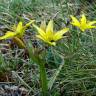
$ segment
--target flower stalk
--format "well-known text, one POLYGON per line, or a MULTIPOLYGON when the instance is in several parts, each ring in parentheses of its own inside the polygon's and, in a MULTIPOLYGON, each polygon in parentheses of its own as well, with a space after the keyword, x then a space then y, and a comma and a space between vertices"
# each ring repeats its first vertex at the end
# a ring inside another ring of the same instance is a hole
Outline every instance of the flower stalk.
POLYGON ((47 77, 46 73, 45 64, 42 62, 39 63, 40 76, 41 83, 42 91, 42 96, 47 96, 48 92, 47 93, 48 89, 47 77))
MULTIPOLYGON (((35 56, 35 59, 33 60, 37 60, 35 62, 39 65, 40 77, 41 87, 42 91, 42 95, 40 96, 47 96, 48 94, 48 85, 46 71, 45 66, 45 62, 43 61, 42 60, 39 56, 35 56)), ((33 56, 33 58, 34 58, 34 57, 33 56)))
POLYGON ((40 74, 40 84, 41 82, 40 86, 41 84, 42 95, 40 96, 47 96, 48 94, 48 85, 46 72, 45 63, 42 58, 41 59, 40 53, 36 52, 38 50, 34 50, 33 45, 32 47, 31 42, 28 42, 28 46, 27 47, 29 55, 33 62, 34 61, 37 65, 38 63, 40 74))

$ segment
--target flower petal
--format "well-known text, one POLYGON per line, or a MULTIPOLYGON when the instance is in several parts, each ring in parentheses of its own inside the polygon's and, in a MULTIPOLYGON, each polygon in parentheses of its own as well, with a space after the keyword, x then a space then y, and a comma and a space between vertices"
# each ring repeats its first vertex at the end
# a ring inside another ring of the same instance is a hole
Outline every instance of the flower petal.
POLYGON ((41 23, 40 28, 44 31, 46 32, 46 24, 45 20, 42 22, 41 23))
POLYGON ((54 41, 56 41, 62 38, 63 38, 63 34, 67 32, 69 29, 70 28, 65 28, 55 33, 53 39, 54 37, 54 41))
POLYGON ((5 34, 5 35, 0 37, 0 40, 13 38, 16 34, 16 33, 9 31, 5 34))
POLYGON ((32 20, 24 26, 26 28, 30 26, 31 24, 35 22, 35 20, 32 20))
POLYGON ((70 16, 72 20, 71 24, 75 26, 79 26, 78 27, 80 26, 80 22, 76 19, 78 18, 75 18, 75 17, 71 15, 72 16, 70 16))
POLYGON ((96 28, 96 26, 88 26, 88 24, 86 29, 96 28))
POLYGON ((56 42, 48 42, 49 45, 54 46, 56 45, 56 42))
POLYGON ((40 35, 36 35, 36 37, 44 41, 44 42, 48 42, 49 41, 45 38, 44 38, 40 35))
POLYGON ((19 22, 17 26, 16 31, 17 33, 22 31, 23 27, 23 26, 22 22, 19 22))
POLYGON ((89 27, 90 26, 96 23, 96 21, 90 21, 92 22, 88 22, 89 27))
POLYGON ((83 13, 80 20, 82 26, 86 26, 86 22, 87 24, 86 20, 87 22, 85 15, 83 13))
POLYGON ((50 20, 47 26, 46 30, 46 34, 48 37, 52 35, 53 35, 53 20, 50 20))
POLYGON ((46 43, 52 46, 55 46, 56 44, 56 42, 49 42, 51 41, 47 40, 47 38, 45 39, 41 36, 39 35, 36 35, 36 37, 40 39, 46 43))
POLYGON ((38 33, 43 37, 45 37, 46 34, 45 33, 42 29, 37 26, 38 25, 33 24, 33 27, 37 29, 38 33))

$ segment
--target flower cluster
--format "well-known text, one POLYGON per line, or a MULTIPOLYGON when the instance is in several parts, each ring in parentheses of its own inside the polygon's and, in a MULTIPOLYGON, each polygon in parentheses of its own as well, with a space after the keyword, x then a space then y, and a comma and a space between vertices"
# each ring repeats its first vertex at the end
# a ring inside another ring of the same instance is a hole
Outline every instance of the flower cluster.
MULTIPOLYGON (((17 26, 15 24, 12 30, 14 31, 10 31, 6 32, 6 33, 5 35, 0 37, 0 40, 13 38, 13 39, 15 38, 18 42, 22 42, 19 44, 23 44, 25 46, 22 41, 21 39, 24 35, 25 34, 25 30, 32 24, 34 28, 38 31, 38 34, 35 36, 40 39, 46 43, 50 45, 54 46, 56 45, 56 41, 60 40, 60 39, 64 38, 64 34, 69 31, 69 28, 64 28, 56 32, 54 32, 53 27, 53 20, 50 20, 47 26, 46 27, 46 23, 45 21, 41 22, 41 24, 39 28, 35 23, 34 25, 34 21, 36 20, 31 20, 31 21, 24 26, 23 26, 22 22, 19 22, 17 26)), ((96 21, 89 21, 87 20, 85 15, 83 13, 80 20, 79 20, 73 16, 72 15, 70 16, 72 20, 71 23, 72 25, 77 27, 80 28, 80 29, 83 33, 86 29, 96 28, 96 26, 94 25, 96 22, 96 21)))

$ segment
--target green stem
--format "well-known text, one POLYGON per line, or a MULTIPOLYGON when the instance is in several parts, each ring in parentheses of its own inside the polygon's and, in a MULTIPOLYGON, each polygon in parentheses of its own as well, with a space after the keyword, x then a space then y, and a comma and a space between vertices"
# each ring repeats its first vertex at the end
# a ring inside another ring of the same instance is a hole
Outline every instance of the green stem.
POLYGON ((48 94, 47 93, 48 89, 48 85, 47 80, 46 71, 44 62, 40 61, 42 62, 39 61, 40 74, 41 83, 42 91, 42 96, 47 96, 48 94))
POLYGON ((47 76, 46 74, 45 63, 40 57, 39 54, 34 54, 35 52, 36 51, 32 50, 33 48, 31 44, 31 42, 29 42, 28 45, 29 56, 31 57, 32 61, 36 62, 36 64, 38 64, 40 72, 40 77, 42 90, 42 96, 47 96, 48 95, 48 91, 47 93, 48 89, 47 76), (33 54, 33 52, 34 52, 34 53, 33 54))

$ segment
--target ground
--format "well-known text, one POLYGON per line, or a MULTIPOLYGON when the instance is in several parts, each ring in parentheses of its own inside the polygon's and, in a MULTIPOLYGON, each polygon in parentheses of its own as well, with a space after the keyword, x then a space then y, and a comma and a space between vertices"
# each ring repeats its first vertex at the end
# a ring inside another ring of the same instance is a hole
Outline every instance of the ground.
POLYGON ((0 35, 4 35, 7 31, 11 30, 14 24, 18 24, 19 21, 22 21, 24 25, 25 24, 29 22, 29 21, 33 19, 36 20, 36 24, 39 26, 41 21, 45 20, 48 23, 49 20, 52 19, 54 20, 54 30, 58 30, 64 28, 62 27, 67 27, 71 29, 64 35, 68 37, 66 37, 56 42, 57 44, 55 47, 51 46, 49 46, 42 41, 37 38, 36 38, 35 34, 37 34, 37 32, 32 26, 32 24, 28 29, 27 27, 26 33, 23 38, 24 41, 26 46, 28 46, 27 48, 23 49, 18 47, 12 40, 13 39, 1 40, 0 43, 0 95, 3 96, 11 96, 11 95, 8 94, 13 94, 12 96, 40 96, 41 92, 41 87, 40 72, 39 67, 36 63, 30 54, 31 53, 40 54, 44 61, 47 75, 48 85, 48 90, 49 96, 96 96, 96 31, 95 33, 96 28, 87 30, 83 33, 79 28, 75 27, 70 24, 71 20, 70 15, 73 15, 79 19, 82 14, 86 15, 87 19, 91 21, 96 20, 96 1, 94 0, 0 0, 0 35), (82 33, 79 35, 78 37, 78 33, 82 33))

